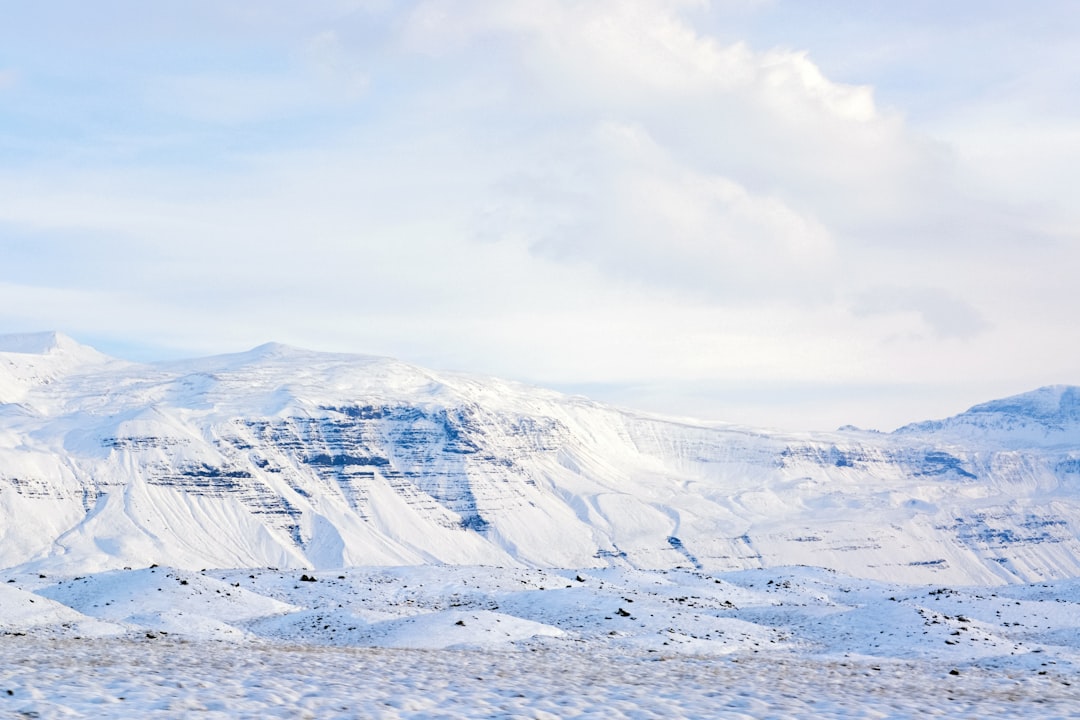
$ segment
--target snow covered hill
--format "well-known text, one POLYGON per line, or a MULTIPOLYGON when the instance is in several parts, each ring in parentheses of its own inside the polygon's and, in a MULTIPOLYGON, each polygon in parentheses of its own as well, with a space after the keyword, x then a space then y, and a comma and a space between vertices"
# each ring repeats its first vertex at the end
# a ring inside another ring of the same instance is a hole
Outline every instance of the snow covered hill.
POLYGON ((1070 718, 1079 713, 1080 582, 1075 579, 991 588, 918 587, 856 579, 820 569, 780 568, 715 574, 692 570, 645 571, 611 567, 590 571, 426 565, 343 569, 326 572, 248 569, 192 571, 162 566, 64 577, 8 570, 0 574, 0 717, 129 717, 508 718, 882 718, 1070 718))
POLYGON ((821 434, 790 434, 649 416, 510 382, 426 370, 384 358, 310 352, 272 343, 244 353, 179 362, 142 365, 110 359, 59 334, 0 337, 0 567, 87 573, 129 566, 318 568, 433 563, 574 568, 616 566, 724 571, 802 563, 888 581, 992 584, 1080 576, 1080 389, 1060 386, 982 405, 949 420, 912 425, 890 434, 850 431, 821 434))

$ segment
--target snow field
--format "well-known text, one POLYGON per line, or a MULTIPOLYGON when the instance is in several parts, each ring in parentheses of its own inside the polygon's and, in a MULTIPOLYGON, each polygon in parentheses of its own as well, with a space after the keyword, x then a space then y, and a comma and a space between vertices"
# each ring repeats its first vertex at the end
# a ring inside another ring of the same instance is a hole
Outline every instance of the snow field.
POLYGON ((1001 669, 967 668, 954 677, 946 664, 931 662, 818 659, 789 654, 723 658, 622 653, 588 647, 540 648, 522 652, 382 649, 130 639, 82 640, 24 637, 0 640, 0 717, 131 717, 164 718, 192 715, 209 718, 690 718, 899 718, 922 717, 975 718, 1071 718, 1080 710, 1080 694, 1058 676, 1021 675, 1001 669))
POLYGON ((890 585, 802 567, 714 575, 691 570, 645 571, 622 569, 567 571, 485 567, 422 566, 302 572, 267 569, 189 571, 157 567, 56 579, 37 573, 0 572, 0 717, 319 717, 529 717, 669 718, 674 717, 1074 717, 1080 714, 1080 643, 1080 581, 1007 587, 963 588, 890 585))

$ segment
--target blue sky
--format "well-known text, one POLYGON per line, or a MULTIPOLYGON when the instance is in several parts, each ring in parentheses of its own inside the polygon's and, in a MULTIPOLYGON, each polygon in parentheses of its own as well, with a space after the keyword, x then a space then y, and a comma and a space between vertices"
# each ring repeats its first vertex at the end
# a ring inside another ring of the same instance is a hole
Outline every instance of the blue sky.
POLYGON ((239 350, 272 340, 318 349, 390 355, 421 364, 517 378, 664 412, 795 428, 857 424, 882 428, 962 410, 975 402, 1052 383, 1079 383, 1080 211, 1073 198, 1080 158, 1080 15, 1069 2, 798 2, 783 0, 561 0, 400 2, 328 0, 321 2, 5 3, 0 48, 0 332, 58 329, 114 355, 150 360, 239 350))

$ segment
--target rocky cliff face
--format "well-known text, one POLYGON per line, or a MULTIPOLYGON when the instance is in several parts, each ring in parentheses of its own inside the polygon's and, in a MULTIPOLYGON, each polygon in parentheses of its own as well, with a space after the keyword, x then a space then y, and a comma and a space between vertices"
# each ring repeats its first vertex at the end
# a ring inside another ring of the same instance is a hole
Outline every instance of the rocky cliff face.
POLYGON ((431 372, 386 359, 313 353, 271 344, 246 353, 179 363, 139 365, 112 360, 63 338, 33 342, 0 343, 0 564, 85 570, 158 562, 190 567, 286 566, 309 567, 426 562, 581 567, 620 564, 648 568, 682 566, 718 570, 796 564, 828 567, 857 575, 911 582, 1004 582, 1080 575, 1080 440, 1076 388, 1058 387, 981 405, 953 419, 909 426, 894 433, 778 434, 725 425, 682 422, 625 411, 513 383, 431 372))

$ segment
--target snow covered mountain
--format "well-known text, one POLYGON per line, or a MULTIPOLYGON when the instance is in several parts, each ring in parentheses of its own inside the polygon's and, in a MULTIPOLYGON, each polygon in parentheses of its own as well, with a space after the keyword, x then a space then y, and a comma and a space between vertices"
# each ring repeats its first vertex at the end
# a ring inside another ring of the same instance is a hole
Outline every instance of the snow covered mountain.
POLYGON ((439 563, 581 568, 617 565, 645 568, 689 567, 717 571, 800 564, 832 568, 852 575, 903 582, 997 583, 1080 576, 1080 388, 1052 387, 978 406, 951 419, 907 426, 889 434, 850 430, 821 434, 789 434, 645 415, 511 382, 429 371, 384 358, 310 352, 272 343, 244 353, 173 363, 137 364, 108 358, 59 334, 0 336, 0 567, 88 571, 160 563, 189 568, 258 566, 326 568, 356 565, 439 563))
POLYGON ((1080 442, 1080 388, 1059 385, 1046 387, 1027 393, 978 405, 957 416, 943 420, 918 423, 902 427, 897 433, 918 434, 930 433, 955 440, 970 441, 992 441, 1001 445, 1018 448, 1048 446, 1077 446, 1080 442))

